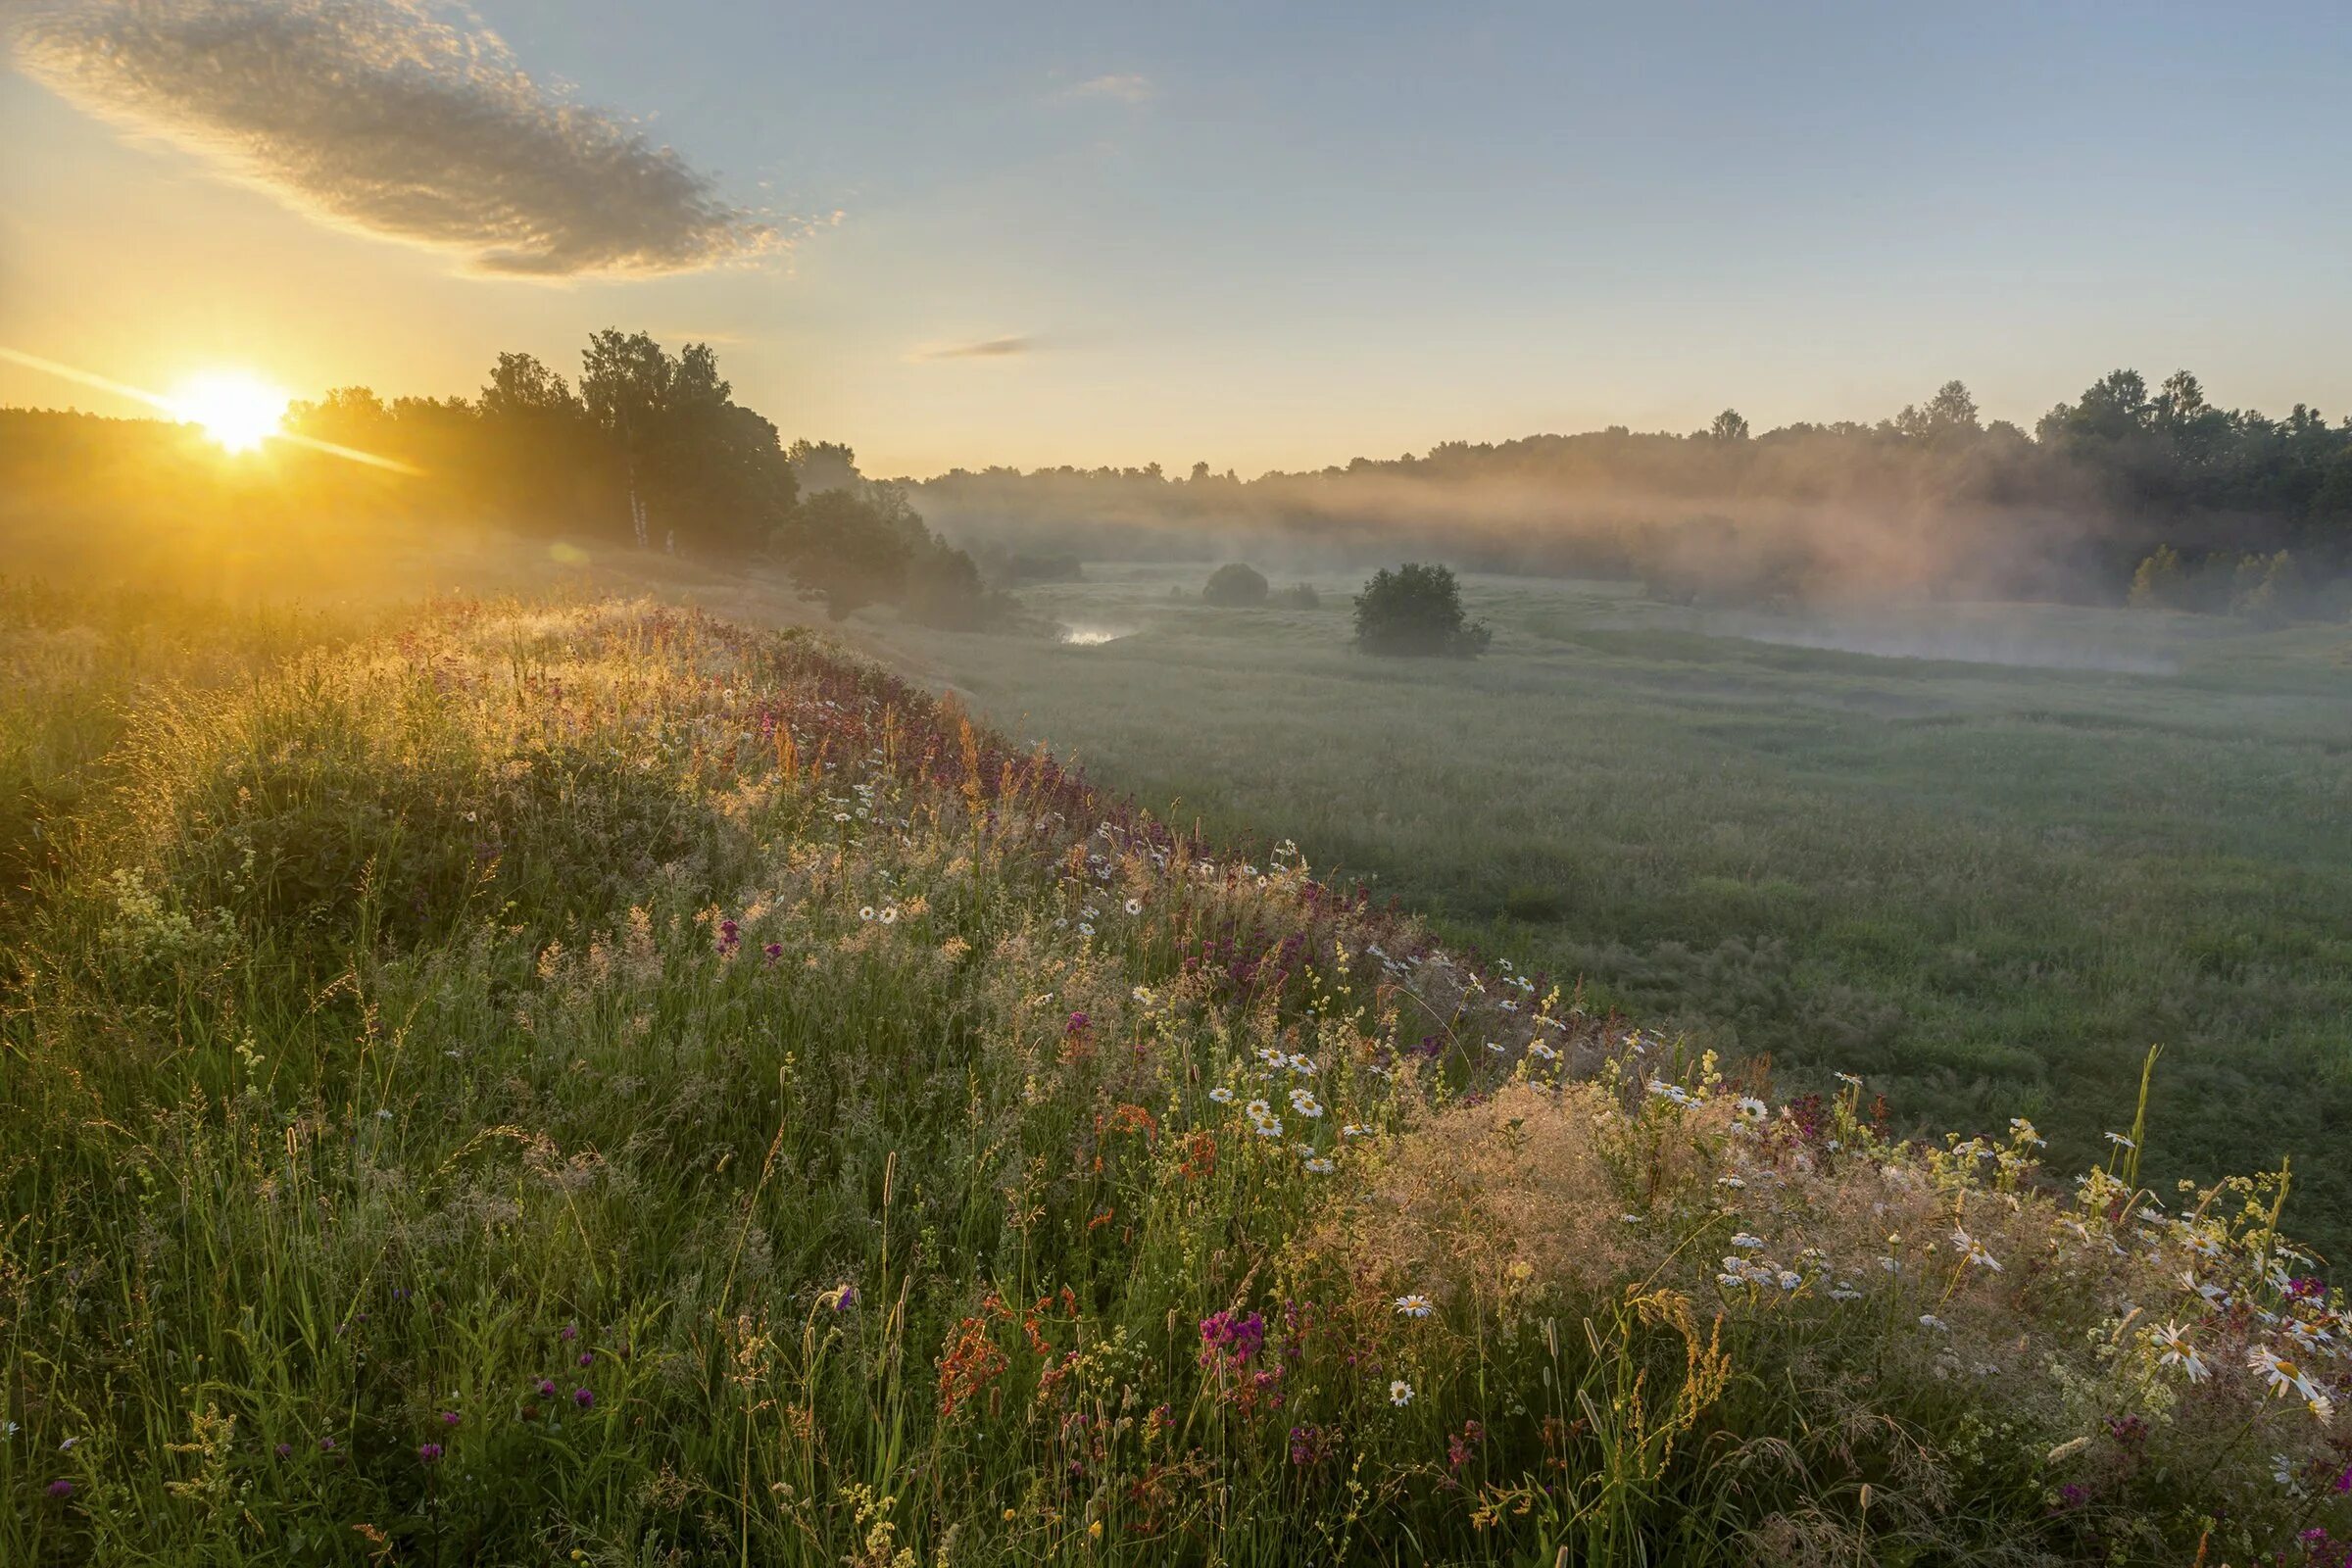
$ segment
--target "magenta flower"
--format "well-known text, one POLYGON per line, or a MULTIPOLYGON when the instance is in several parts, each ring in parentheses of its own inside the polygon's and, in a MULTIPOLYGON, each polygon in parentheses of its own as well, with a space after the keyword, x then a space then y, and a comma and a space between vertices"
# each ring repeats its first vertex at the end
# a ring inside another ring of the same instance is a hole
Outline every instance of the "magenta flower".
POLYGON ((591 1390, 585 1387, 576 1388, 573 1397, 578 1407, 584 1410, 590 1408, 594 1402, 594 1396, 591 1390))
POLYGON ((444 1427, 455 1428, 461 1423, 460 1413, 453 1411, 443 1411, 439 1417, 444 1427))
POLYGON ((543 1397, 552 1398, 558 1395, 558 1385, 552 1380, 543 1380, 538 1385, 537 1393, 543 1397))
POLYGON ((63 1499, 71 1496, 74 1490, 74 1482, 64 1479, 51 1481, 47 1489, 47 1494, 51 1498, 63 1499))
POLYGON ((593 1351, 583 1350, 577 1358, 577 1365, 584 1368, 592 1364, 595 1358, 593 1351))
POLYGON ((420 1462, 429 1465, 438 1462, 443 1456, 445 1451, 441 1445, 430 1443, 420 1445, 416 1451, 420 1462))

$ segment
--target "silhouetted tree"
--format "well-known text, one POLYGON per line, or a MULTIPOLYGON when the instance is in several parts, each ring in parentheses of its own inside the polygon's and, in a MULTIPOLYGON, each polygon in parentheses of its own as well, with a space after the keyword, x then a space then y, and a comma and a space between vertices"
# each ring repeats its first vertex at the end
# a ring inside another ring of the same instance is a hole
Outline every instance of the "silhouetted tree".
POLYGON ((1467 620, 1453 572, 1444 565, 1407 563, 1396 569, 1380 568, 1354 600, 1355 645, 1363 651, 1379 655, 1475 657, 1489 646, 1492 632, 1483 624, 1467 620))
POLYGON ((1231 563, 1220 566, 1209 576, 1202 590, 1202 600, 1207 604, 1230 608, 1254 608, 1265 604, 1269 589, 1267 578, 1245 563, 1231 563))

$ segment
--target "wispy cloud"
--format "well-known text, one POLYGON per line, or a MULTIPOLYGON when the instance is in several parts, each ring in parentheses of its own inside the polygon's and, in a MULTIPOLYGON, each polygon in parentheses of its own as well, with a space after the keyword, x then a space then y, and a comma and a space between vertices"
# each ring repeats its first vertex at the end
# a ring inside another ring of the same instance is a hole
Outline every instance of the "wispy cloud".
POLYGON ((1139 74, 1114 74, 1096 76, 1065 89, 1062 96, 1073 99, 1107 99, 1132 104, 1143 104, 1155 96, 1156 88, 1149 78, 1139 74))
POLYGON ((30 0, 10 31, 17 63, 24 72, 98 116, 195 151, 225 172, 341 227, 450 252, 477 271, 537 276, 647 275, 695 270, 755 257, 782 243, 774 228, 723 199, 710 179, 619 114, 573 102, 564 89, 527 76, 502 40, 469 12, 418 0, 30 0))
POLYGON ((1037 351, 1042 341, 1034 336, 1015 335, 958 344, 928 347, 918 350, 912 357, 919 361, 1005 358, 1026 355, 1037 351))

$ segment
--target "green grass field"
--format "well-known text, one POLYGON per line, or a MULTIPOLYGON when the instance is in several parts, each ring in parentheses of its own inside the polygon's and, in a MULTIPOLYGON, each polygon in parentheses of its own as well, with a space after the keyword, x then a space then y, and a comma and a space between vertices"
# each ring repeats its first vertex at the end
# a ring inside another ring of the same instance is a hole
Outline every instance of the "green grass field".
POLYGON ((1836 1068, 1868 1074, 1906 1121, 1991 1127, 2011 1113, 2038 1118, 2065 1161, 2091 1159, 2132 1097, 2143 1053, 2160 1043, 2151 1167, 2182 1176, 2294 1156, 2300 1221, 2334 1246, 2352 1239, 2352 631, 2340 625, 2257 633, 2219 619, 2080 609, 1951 606, 1819 624, 1668 609, 1618 585, 1474 577, 1465 599, 1496 630, 1493 653, 1475 663, 1371 661, 1348 650, 1350 579, 1321 577, 1318 612, 1214 610, 1197 603, 1205 566, 1096 565, 1087 582, 1027 590, 1026 602, 1103 643, 1056 646, 885 626, 874 633, 909 669, 963 691, 990 720, 1075 758, 1100 781, 1227 833, 1285 832, 1315 860, 1444 916, 1453 933, 1590 989, 1645 1021, 1690 1029, 1734 1056, 1769 1055, 1786 1087, 1819 1088, 1836 1068), (1757 638, 2034 659, 2078 667, 1884 657, 1757 638))

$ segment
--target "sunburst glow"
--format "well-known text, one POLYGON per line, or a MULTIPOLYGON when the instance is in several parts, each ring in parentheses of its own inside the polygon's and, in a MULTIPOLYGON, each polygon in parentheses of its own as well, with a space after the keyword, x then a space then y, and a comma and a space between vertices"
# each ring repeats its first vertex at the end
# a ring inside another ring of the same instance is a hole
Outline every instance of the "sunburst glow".
POLYGON ((232 454, 258 450, 265 440, 281 433, 281 421, 289 401, 287 394, 245 372, 225 371, 203 374, 183 381, 166 401, 167 408, 179 419, 199 425, 210 439, 232 454))

